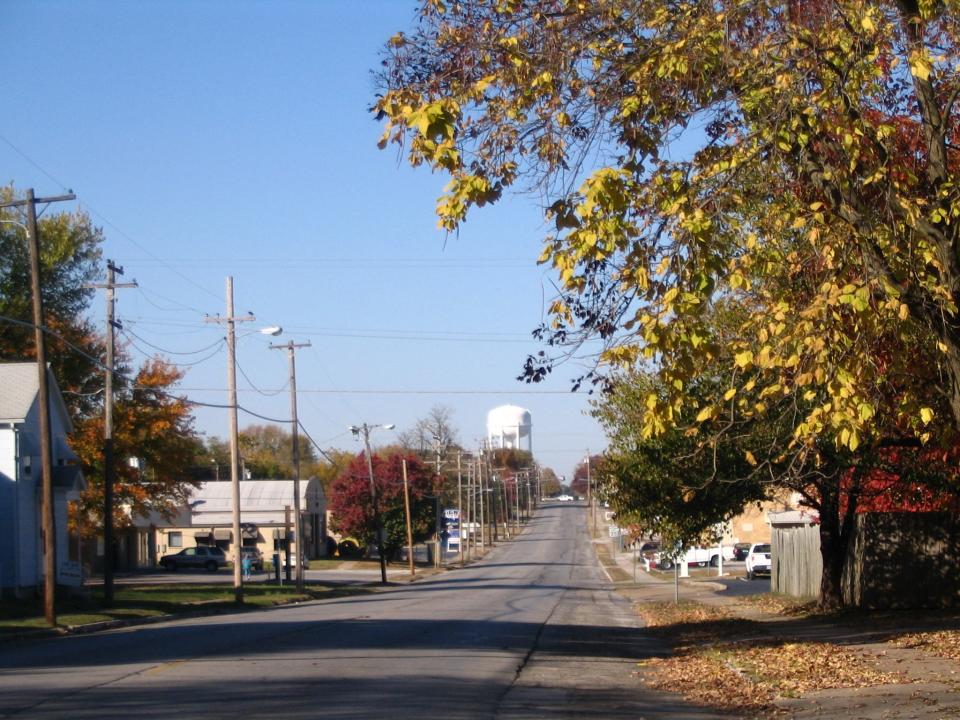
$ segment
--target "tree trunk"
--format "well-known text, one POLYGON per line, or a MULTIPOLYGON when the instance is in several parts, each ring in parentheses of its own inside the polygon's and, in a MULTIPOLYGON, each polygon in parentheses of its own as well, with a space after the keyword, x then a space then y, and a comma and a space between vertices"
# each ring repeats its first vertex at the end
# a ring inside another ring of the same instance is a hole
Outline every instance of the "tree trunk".
POLYGON ((820 485, 820 533, 822 565, 823 565, 818 606, 822 610, 833 611, 845 606, 842 582, 848 547, 854 530, 860 482, 860 468, 854 467, 850 469, 849 486, 845 491, 842 471, 834 482, 828 480, 820 485), (841 499, 846 491, 845 504, 841 505, 841 499))

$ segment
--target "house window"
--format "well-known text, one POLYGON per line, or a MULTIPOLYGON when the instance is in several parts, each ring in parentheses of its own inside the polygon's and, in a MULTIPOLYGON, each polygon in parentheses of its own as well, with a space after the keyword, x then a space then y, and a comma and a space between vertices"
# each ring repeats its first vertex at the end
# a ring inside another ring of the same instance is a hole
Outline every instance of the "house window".
POLYGON ((182 532, 168 532, 168 543, 169 547, 182 547, 182 532))

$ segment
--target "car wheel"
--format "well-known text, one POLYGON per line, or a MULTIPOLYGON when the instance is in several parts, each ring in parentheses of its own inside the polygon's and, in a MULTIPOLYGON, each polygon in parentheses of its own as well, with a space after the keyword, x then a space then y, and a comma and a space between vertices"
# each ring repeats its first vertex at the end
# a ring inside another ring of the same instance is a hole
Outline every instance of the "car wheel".
POLYGON ((209 572, 216 572, 218 568, 216 561, 208 561, 205 565, 205 569, 209 572))
POLYGON ((712 556, 710 560, 710 566, 714 567, 718 567, 719 565, 719 556, 712 556))
POLYGON ((747 579, 752 581, 755 577, 755 575, 753 571, 752 570, 748 570, 746 574, 747 574, 747 579))
POLYGON ((166 569, 170 572, 176 572, 178 568, 176 562, 170 562, 166 565, 166 569))
POLYGON ((674 563, 670 560, 665 560, 660 563, 660 569, 669 571, 668 570, 672 569, 674 563))

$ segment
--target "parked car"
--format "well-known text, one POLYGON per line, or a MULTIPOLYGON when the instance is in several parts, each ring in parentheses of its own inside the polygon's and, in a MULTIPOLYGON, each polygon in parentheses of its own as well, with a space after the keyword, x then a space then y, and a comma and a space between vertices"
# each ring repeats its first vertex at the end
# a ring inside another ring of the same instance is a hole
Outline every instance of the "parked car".
POLYGON ((262 572, 264 568, 263 559, 263 555, 259 549, 255 547, 241 547, 241 560, 246 557, 251 557, 251 569, 255 572, 262 572))
POLYGON ((745 559, 745 563, 747 578, 751 580, 758 575, 764 574, 769 576, 771 572, 771 548, 770 544, 753 544, 750 549, 745 559))
POLYGON ((560 502, 569 502, 573 501, 574 498, 572 496, 565 494, 558 496, 557 499, 560 502))
POLYGON ((227 559, 222 549, 215 546, 196 546, 198 547, 187 548, 175 554, 164 555, 158 563, 168 571, 176 571, 182 568, 203 568, 212 573, 227 564, 227 559))
POLYGON ((751 543, 737 543, 733 546, 734 548, 734 559, 738 561, 744 561, 751 547, 751 543))
MULTIPOLYGON (((721 546, 712 546, 707 548, 699 547, 693 547, 687 550, 684 557, 688 565, 704 567, 710 565, 715 567, 719 565, 721 552, 721 546)), ((651 564, 663 570, 671 570, 678 559, 667 553, 659 552, 653 555, 651 564)), ((729 546, 722 546, 723 561, 733 560, 733 548, 729 546)))

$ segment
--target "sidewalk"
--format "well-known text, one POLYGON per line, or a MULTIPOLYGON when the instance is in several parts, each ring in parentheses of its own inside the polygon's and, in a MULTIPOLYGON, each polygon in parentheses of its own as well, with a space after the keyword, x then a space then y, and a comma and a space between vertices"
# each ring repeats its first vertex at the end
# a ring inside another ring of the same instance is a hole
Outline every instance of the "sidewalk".
MULTIPOLYGON (((896 676, 895 681, 873 686, 810 691, 796 697, 778 698, 775 703, 778 715, 793 718, 845 718, 877 720, 892 718, 960 718, 960 661, 939 656, 902 638, 909 633, 947 629, 960 633, 960 612, 851 613, 833 616, 792 617, 765 612, 754 603, 729 595, 724 585, 704 579, 683 579, 680 588, 682 599, 716 607, 733 617, 744 621, 744 634, 740 640, 748 646, 771 642, 780 647, 805 644, 830 643, 865 658, 881 672, 896 676)), ((620 592, 634 603, 673 602, 675 583, 651 576, 638 567, 637 582, 633 582, 633 553, 613 553, 609 538, 597 537, 593 541, 605 571, 620 592)))

